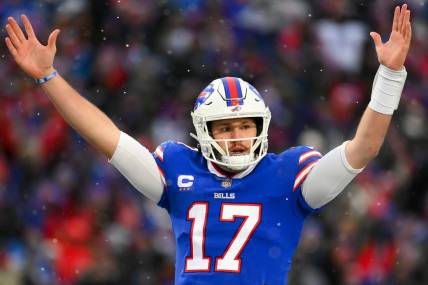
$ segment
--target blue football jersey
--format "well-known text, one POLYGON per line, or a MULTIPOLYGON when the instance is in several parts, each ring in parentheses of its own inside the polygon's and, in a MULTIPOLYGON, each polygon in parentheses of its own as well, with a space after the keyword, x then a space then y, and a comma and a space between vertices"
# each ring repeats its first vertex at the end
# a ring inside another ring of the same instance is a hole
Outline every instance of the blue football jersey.
POLYGON ((303 146, 295 147, 278 154, 268 153, 251 172, 241 178, 227 177, 211 163, 206 160, 199 151, 183 144, 169 141, 159 146, 153 155, 165 180, 166 187, 158 205, 168 210, 176 242, 175 284, 255 284, 282 285, 287 283, 287 275, 298 243, 305 218, 316 210, 311 208, 304 199, 301 192, 301 186, 304 179, 321 155, 310 147, 303 146))

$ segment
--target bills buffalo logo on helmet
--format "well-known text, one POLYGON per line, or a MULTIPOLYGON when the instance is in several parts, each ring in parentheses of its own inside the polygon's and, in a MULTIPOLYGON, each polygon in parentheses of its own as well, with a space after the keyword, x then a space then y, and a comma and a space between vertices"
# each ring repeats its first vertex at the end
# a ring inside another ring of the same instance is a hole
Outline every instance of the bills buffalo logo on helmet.
POLYGON ((195 104, 194 109, 195 110, 206 101, 215 90, 213 84, 209 84, 199 95, 197 99, 195 104))

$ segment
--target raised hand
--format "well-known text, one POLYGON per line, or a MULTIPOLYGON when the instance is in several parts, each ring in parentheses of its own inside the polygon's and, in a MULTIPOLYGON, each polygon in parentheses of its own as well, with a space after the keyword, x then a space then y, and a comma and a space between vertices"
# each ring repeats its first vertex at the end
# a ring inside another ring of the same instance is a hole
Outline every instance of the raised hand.
POLYGON ((50 34, 47 46, 41 44, 37 38, 30 22, 26 16, 22 14, 21 19, 23 23, 27 37, 24 34, 17 22, 12 17, 8 17, 6 28, 8 35, 5 39, 6 44, 15 61, 28 75, 34 78, 42 78, 53 72, 53 63, 56 50, 56 43, 57 37, 60 31, 56 29, 50 34))
POLYGON ((380 35, 375 32, 371 32, 370 34, 375 44, 378 59, 381 64, 393 70, 400 70, 404 64, 410 46, 412 31, 410 21, 410 10, 407 9, 407 3, 401 6, 401 10, 399 6, 395 7, 392 29, 389 40, 385 44, 382 43, 380 35))

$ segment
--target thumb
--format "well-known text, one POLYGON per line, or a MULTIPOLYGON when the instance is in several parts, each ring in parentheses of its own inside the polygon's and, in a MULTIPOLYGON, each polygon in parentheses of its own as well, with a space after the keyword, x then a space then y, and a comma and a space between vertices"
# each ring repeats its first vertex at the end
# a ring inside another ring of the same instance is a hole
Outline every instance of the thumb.
POLYGON ((375 44, 376 48, 381 46, 382 44, 381 36, 376 32, 371 32, 370 35, 372 38, 375 44))
POLYGON ((48 47, 51 49, 56 49, 56 43, 58 35, 60 32, 60 30, 59 29, 55 29, 49 36, 48 41, 48 47))

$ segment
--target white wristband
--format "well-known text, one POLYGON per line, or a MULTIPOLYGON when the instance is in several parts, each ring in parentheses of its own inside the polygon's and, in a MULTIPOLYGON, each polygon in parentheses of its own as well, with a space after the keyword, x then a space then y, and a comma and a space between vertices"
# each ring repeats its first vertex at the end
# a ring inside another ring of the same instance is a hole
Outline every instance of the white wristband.
POLYGON ((383 65, 380 65, 375 77, 372 90, 371 99, 369 106, 372 110, 383 114, 392 115, 393 113, 398 107, 401 95, 407 75, 407 71, 404 67, 399 71, 392 70, 383 65))

